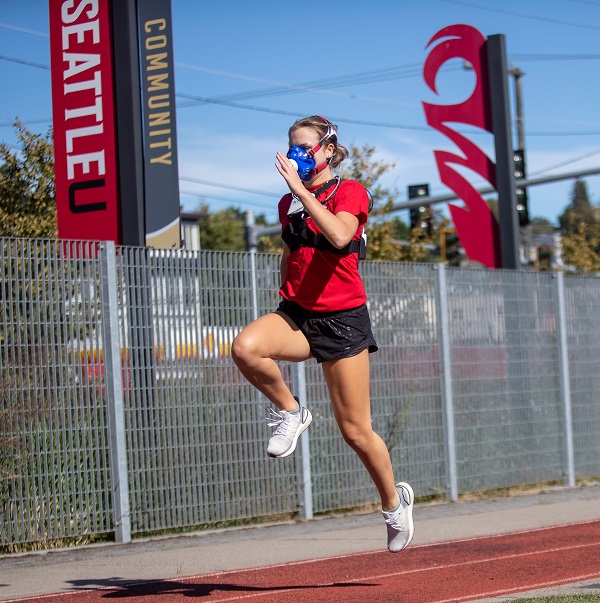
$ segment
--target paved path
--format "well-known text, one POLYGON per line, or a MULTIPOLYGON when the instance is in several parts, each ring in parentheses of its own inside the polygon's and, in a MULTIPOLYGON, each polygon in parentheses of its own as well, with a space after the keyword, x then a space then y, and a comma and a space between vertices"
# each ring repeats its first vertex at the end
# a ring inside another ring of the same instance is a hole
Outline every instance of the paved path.
MULTIPOLYGON (((287 562, 337 556, 369 551, 379 551, 385 548, 385 526, 379 513, 360 513, 340 516, 329 516, 306 522, 292 522, 258 527, 221 530, 182 536, 138 540, 126 545, 97 545, 57 551, 0 557, 0 600, 9 600, 46 594, 71 591, 91 586, 108 586, 129 581, 184 577, 252 567, 272 566, 287 562)), ((437 543, 488 535, 509 533, 583 521, 600 519, 600 484, 573 488, 553 488, 541 493, 485 500, 415 505, 415 544, 437 543)), ((556 592, 600 593, 598 580, 588 583, 554 588, 556 592)))

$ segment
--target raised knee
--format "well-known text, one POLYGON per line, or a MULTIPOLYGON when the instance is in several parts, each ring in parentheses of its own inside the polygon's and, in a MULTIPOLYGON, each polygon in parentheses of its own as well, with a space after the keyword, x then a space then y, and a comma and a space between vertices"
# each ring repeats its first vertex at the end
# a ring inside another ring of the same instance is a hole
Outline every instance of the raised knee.
POLYGON ((243 359, 246 354, 245 347, 243 340, 239 334, 234 339, 231 346, 231 356, 233 360, 238 365, 243 359))
POLYGON ((257 350, 252 338, 243 332, 241 332, 233 340, 231 348, 231 356, 236 365, 245 364, 249 364, 253 358, 257 356, 257 350))

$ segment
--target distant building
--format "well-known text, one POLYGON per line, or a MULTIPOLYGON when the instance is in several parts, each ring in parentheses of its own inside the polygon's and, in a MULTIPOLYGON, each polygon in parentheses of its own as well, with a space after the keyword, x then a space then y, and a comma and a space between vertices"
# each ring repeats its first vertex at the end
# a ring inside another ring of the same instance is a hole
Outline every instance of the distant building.
POLYGON ((565 268, 562 258, 561 234, 559 230, 549 233, 541 233, 529 236, 528 241, 520 245, 521 265, 534 269, 539 269, 542 265, 546 265, 553 270, 561 270, 565 268))
POLYGON ((200 221, 208 218, 208 213, 202 212, 182 212, 180 214, 180 219, 182 235, 182 247, 187 250, 201 250, 200 232, 199 225, 200 221))

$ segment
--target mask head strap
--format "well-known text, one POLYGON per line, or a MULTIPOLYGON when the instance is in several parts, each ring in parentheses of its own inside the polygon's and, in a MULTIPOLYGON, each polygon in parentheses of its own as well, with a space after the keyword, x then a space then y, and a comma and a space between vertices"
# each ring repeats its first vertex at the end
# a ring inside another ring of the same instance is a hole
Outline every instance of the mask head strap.
MULTIPOLYGON (((327 126, 327 130, 325 134, 319 141, 316 145, 309 150, 309 155, 313 156, 320 150, 325 142, 331 138, 335 136, 337 137, 337 127, 324 117, 322 116, 318 116, 327 126)), ((326 165, 330 162, 332 158, 329 158, 326 165)))
MULTIPOLYGON (((327 126, 327 130, 325 134, 319 141, 315 146, 310 149, 309 154, 313 157, 322 147, 327 141, 333 137, 337 137, 337 127, 329 121, 329 120, 322 116, 318 116, 327 126)), ((333 158, 333 154, 331 157, 327 158, 325 162, 316 167, 312 170, 312 174, 315 175, 322 171, 329 165, 333 158)))

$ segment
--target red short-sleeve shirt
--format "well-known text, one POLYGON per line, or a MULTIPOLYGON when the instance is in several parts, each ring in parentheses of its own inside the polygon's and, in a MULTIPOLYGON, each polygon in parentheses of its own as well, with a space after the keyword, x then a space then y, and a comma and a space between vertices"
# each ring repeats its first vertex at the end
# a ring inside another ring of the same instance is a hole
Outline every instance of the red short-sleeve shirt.
MULTIPOLYGON (((366 294, 358 268, 358 253, 340 254, 326 250, 319 250, 309 247, 299 247, 288 256, 286 278, 279 291, 283 298, 297 303, 305 309, 315 311, 335 311, 357 307, 366 302, 366 294)), ((348 180, 342 182, 334 196, 326 204, 327 209, 336 215, 341 210, 355 215, 359 221, 359 226, 353 240, 360 239, 362 228, 368 219, 369 199, 365 189, 358 181, 348 180)), ((287 194, 278 202, 279 217, 283 230, 290 221, 287 214, 292 198, 292 194, 287 194)), ((308 227, 317 234, 321 233, 310 216, 306 221, 308 227)), ((334 187, 324 195, 325 199, 334 187)))

